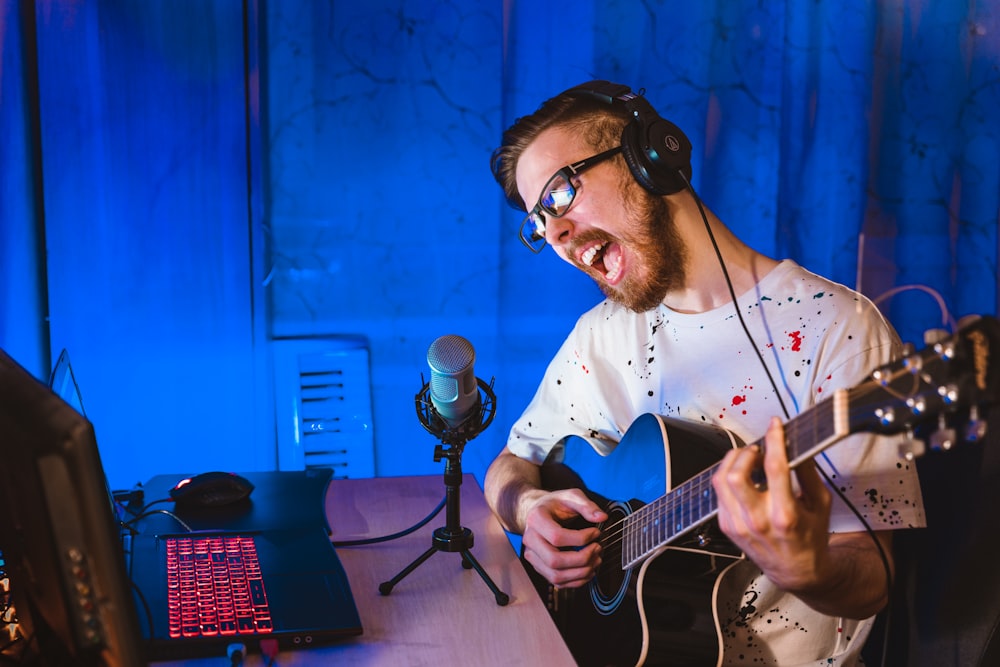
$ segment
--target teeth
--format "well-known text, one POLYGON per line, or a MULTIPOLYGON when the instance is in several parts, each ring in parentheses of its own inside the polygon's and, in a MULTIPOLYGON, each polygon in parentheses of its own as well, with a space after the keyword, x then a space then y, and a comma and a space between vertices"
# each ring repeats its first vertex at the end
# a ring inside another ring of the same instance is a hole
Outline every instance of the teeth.
POLYGON ((582 254, 581 258, 582 262, 588 266, 592 266, 595 259, 598 254, 603 248, 605 244, 600 244, 602 245, 590 247, 586 252, 582 254))
POLYGON ((607 280, 610 282, 616 281, 622 269, 622 265, 621 256, 619 256, 615 264, 611 267, 606 266, 607 272, 605 278, 607 280))

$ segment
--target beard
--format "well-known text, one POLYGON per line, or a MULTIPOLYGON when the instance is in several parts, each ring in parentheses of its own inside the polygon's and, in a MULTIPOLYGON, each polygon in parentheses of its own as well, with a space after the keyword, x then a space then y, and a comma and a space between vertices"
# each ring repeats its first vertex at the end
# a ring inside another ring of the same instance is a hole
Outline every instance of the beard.
POLYGON ((594 279, 607 298, 635 312, 645 312, 657 308, 670 291, 683 287, 686 281, 687 249, 677 230, 670 207, 664 198, 649 193, 629 178, 624 199, 626 203, 625 214, 630 223, 630 231, 615 241, 631 250, 631 260, 627 268, 627 273, 618 285, 612 286, 599 279, 594 279))

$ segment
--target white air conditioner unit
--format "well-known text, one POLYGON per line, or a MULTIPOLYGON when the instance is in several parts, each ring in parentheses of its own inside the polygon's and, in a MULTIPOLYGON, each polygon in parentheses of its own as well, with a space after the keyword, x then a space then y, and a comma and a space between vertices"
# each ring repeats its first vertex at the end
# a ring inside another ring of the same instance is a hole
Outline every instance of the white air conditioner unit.
POLYGON ((375 476, 374 443, 369 351, 365 339, 336 337, 316 338, 274 339, 271 344, 273 350, 278 456, 279 470, 298 470, 320 467, 332 468, 334 478, 358 478, 375 476))

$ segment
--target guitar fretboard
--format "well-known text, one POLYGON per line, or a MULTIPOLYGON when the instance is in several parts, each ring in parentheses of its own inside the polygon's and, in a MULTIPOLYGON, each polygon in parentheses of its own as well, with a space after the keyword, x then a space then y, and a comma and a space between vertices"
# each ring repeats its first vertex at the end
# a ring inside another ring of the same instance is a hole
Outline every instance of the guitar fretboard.
MULTIPOLYGON (((720 464, 716 464, 694 476, 623 519, 622 568, 627 569, 639 564, 658 549, 673 542, 711 520, 718 511, 717 497, 710 481, 720 464)), ((849 432, 849 426, 846 416, 847 390, 840 390, 829 400, 823 401, 785 424, 786 440, 790 464, 794 467, 849 432)), ((763 438, 753 443, 763 448, 763 438)))

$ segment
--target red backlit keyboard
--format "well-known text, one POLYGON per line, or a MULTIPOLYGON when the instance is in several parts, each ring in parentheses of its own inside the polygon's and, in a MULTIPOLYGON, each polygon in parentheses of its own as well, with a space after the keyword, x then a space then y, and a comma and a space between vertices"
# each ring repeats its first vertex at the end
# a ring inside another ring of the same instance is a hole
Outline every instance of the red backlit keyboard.
POLYGON ((205 637, 270 633, 273 628, 255 545, 252 537, 240 536, 204 536, 166 538, 169 636, 174 637, 205 637))

